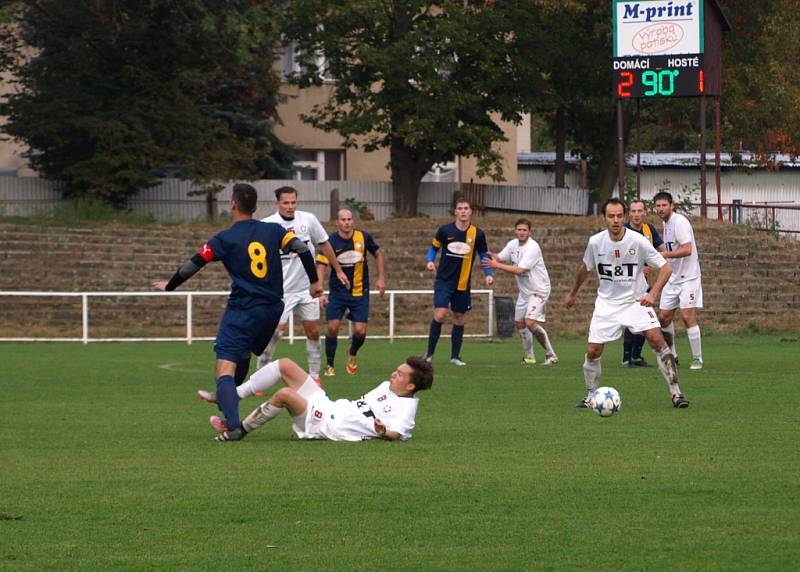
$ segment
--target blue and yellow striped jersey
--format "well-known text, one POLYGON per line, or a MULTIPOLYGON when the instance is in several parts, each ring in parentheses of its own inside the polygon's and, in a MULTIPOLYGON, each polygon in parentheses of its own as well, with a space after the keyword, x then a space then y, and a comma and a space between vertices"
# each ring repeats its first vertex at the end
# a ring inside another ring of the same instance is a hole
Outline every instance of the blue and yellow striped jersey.
POLYGON ((470 225, 466 230, 460 230, 454 222, 440 226, 432 242, 434 248, 442 251, 436 275, 436 280, 452 285, 459 291, 470 291, 470 278, 472 267, 476 257, 476 251, 479 255, 489 252, 484 232, 474 225, 470 225))
MULTIPOLYGON (((355 229, 351 238, 342 238, 338 232, 331 234, 329 238, 329 242, 343 271, 347 276, 351 284, 351 289, 347 289, 338 278, 335 272, 330 272, 329 290, 331 294, 349 293, 352 297, 360 297, 369 294, 369 282, 368 267, 365 253, 370 252, 374 257, 379 247, 369 233, 355 229)), ((317 254, 317 262, 328 265, 329 261, 323 254, 317 254)))

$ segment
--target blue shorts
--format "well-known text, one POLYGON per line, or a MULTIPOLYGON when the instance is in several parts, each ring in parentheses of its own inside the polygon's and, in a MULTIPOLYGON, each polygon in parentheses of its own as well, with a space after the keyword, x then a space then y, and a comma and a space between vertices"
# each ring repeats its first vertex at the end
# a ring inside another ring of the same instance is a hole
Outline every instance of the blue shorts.
POLYGON ((215 351, 217 358, 236 362, 244 358, 249 358, 250 354, 261 355, 272 336, 277 326, 283 311, 283 302, 272 304, 257 305, 246 308, 233 307, 229 304, 221 320, 216 338, 215 351))
POLYGON ((454 286, 443 283, 437 280, 434 284, 434 308, 451 308, 453 312, 460 313, 465 313, 471 310, 471 298, 470 291, 458 291, 454 286))
POLYGON ((326 320, 341 320, 344 316, 346 310, 349 312, 348 317, 351 322, 367 323, 369 312, 369 294, 365 292, 363 296, 358 297, 330 295, 326 311, 326 320))

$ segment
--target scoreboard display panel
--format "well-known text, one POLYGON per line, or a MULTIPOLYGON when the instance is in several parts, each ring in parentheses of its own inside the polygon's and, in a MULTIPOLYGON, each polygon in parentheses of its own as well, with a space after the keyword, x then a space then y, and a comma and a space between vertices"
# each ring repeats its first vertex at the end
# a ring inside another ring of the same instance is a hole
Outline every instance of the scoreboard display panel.
POLYGON ((702 53, 688 55, 667 55, 639 57, 619 57, 613 59, 613 93, 615 98, 626 99, 661 97, 695 97, 703 95, 705 91, 702 53))

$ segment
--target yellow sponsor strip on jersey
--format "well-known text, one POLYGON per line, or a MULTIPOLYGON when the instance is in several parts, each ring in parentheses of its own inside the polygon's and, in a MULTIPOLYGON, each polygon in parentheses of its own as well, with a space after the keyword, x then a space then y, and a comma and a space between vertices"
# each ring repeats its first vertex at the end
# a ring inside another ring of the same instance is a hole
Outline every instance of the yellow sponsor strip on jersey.
POLYGON ((472 261, 475 247, 475 243, 477 231, 477 227, 473 225, 470 225, 466 232, 466 244, 470 247, 468 252, 464 256, 462 262, 457 289, 460 291, 466 291, 469 285, 472 261))
POLYGON ((352 238, 354 251, 358 252, 362 255, 360 261, 355 264, 354 271, 352 289, 352 295, 355 297, 363 296, 364 292, 364 278, 365 250, 364 237, 361 231, 355 230, 352 238))
POLYGON ((651 229, 649 224, 648 223, 644 223, 642 228, 642 232, 643 234, 648 240, 652 245, 653 243, 653 237, 651 229))

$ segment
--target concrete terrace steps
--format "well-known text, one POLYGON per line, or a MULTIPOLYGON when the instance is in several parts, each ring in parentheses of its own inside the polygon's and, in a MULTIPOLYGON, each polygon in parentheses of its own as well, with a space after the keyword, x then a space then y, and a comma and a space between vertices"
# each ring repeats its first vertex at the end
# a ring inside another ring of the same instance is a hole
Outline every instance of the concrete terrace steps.
MULTIPOLYGON (((38 226, 0 222, 0 238, 4 246, 0 254, 0 289, 59 291, 147 291, 153 280, 169 278, 181 263, 222 227, 206 225, 148 226, 111 225, 71 228, 51 224, 38 226)), ((735 329, 753 322, 763 327, 800 328, 800 246, 790 241, 777 242, 761 233, 719 223, 694 221, 703 266, 705 306, 701 323, 713 329, 735 329)), ((534 236, 542 246, 554 289, 548 309, 548 325, 554 332, 586 332, 597 280, 591 277, 584 286, 576 309, 568 312, 560 305, 570 287, 588 237, 603 226, 599 217, 533 217, 534 236)), ((424 256, 437 227, 451 219, 417 219, 362 222, 359 226, 372 234, 387 256, 387 280, 389 289, 431 289, 434 275, 424 269, 424 256)), ((185 306, 182 299, 140 298, 119 298, 92 302, 92 332, 116 329, 126 335, 149 330, 183 335, 185 306)), ((0 322, 4 330, 49 331, 79 327, 80 304, 72 300, 46 303, 36 298, 15 298, 14 304, 4 304, 0 322)), ((396 323, 407 331, 423 332, 430 320, 430 301, 426 295, 398 302, 396 323)), ((513 224, 517 216, 476 217, 475 222, 486 231, 491 249, 498 252, 513 235, 513 224)), ((224 299, 198 301, 194 315, 196 330, 214 333, 224 299)), ((208 266, 189 283, 194 290, 226 290, 230 284, 222 265, 208 266)), ((517 295, 513 276, 500 272, 494 288, 496 295, 517 295)), ((387 318, 385 304, 374 297, 373 312, 375 328, 383 327, 387 318)), ((483 288, 482 274, 476 266, 473 272, 473 288, 483 288)), ((475 297, 475 312, 485 316, 485 298, 475 297)), ((335 227, 325 223, 330 233, 335 227)))

